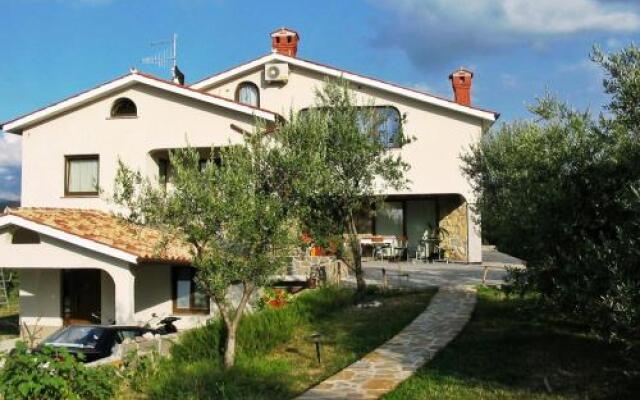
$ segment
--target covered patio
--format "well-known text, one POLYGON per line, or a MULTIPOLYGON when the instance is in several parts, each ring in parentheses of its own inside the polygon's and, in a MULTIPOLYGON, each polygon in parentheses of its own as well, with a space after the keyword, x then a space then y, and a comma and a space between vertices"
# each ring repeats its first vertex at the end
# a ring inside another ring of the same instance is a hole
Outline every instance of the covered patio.
POLYGON ((171 284, 172 268, 176 265, 188 265, 190 256, 185 244, 172 240, 166 247, 160 248, 161 232, 129 223, 111 214, 93 210, 24 208, 6 210, 0 217, 0 266, 17 270, 20 275, 20 323, 22 328, 36 326, 45 333, 68 324, 139 324, 149 318, 152 313, 171 314, 171 284))
POLYGON ((417 259, 442 260, 458 262, 479 262, 479 255, 471 254, 470 241, 474 233, 469 227, 473 225, 471 220, 472 216, 465 198, 457 194, 443 194, 439 195, 389 195, 381 208, 360 216, 358 229, 362 246, 363 256, 370 260, 392 260, 392 261, 417 259))

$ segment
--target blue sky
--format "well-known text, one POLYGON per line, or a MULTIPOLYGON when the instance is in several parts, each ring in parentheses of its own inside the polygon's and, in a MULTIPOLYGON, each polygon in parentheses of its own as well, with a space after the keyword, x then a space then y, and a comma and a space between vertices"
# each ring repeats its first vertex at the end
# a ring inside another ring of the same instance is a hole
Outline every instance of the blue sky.
MULTIPOLYGON (((526 106, 548 89, 579 108, 590 107, 597 110, 606 99, 601 92, 602 73, 587 58, 594 42, 610 52, 638 39, 640 31, 640 2, 633 0, 424 0, 227 1, 223 0, 3 0, 0 48, 0 120, 4 121, 123 74, 131 67, 166 76, 168 71, 140 64, 140 59, 156 52, 148 44, 170 37, 175 31, 179 36, 179 63, 189 83, 267 53, 270 47, 268 33, 277 27, 288 26, 299 31, 302 37, 299 56, 449 97, 452 91, 447 76, 455 67, 464 66, 475 70, 473 104, 502 112, 501 121, 527 117, 526 106)), ((16 199, 19 193, 20 138, 0 133, 0 198, 16 199)))

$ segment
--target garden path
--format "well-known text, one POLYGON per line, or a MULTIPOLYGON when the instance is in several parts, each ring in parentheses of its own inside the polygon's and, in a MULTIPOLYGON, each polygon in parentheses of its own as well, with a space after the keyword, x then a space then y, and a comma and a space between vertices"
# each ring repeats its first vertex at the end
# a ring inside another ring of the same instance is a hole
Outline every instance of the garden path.
POLYGON ((441 287, 423 313, 394 337, 356 362, 299 396, 297 400, 377 399, 411 376, 419 368, 434 357, 436 353, 447 345, 461 331, 468 321, 476 304, 476 289, 472 286, 452 285, 441 287))

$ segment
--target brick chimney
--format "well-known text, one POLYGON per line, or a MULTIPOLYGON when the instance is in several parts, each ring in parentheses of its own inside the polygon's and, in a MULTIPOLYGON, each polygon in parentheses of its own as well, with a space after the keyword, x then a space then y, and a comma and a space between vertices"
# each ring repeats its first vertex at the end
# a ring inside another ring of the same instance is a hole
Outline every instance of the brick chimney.
POLYGON ((450 74, 449 78, 452 82, 452 84, 454 95, 454 101, 459 104, 467 106, 471 106, 471 91, 473 76, 473 72, 467 69, 461 68, 450 74))
POLYGON ((271 33, 272 43, 272 51, 285 55, 295 57, 297 53, 298 45, 300 38, 297 32, 292 30, 285 27, 283 27, 271 33))

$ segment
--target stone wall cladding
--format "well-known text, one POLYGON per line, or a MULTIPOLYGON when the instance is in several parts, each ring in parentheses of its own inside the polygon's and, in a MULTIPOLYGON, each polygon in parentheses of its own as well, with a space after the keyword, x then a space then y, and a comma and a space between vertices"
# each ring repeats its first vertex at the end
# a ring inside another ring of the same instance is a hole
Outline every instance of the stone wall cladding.
POLYGON ((440 227, 446 229, 448 233, 440 245, 449 251, 449 260, 456 261, 468 262, 468 211, 467 202, 460 196, 453 196, 442 200, 440 204, 440 212, 441 218, 440 223, 440 227))
POLYGON ((287 275, 311 277, 312 268, 323 268, 326 279, 324 283, 339 284, 341 280, 348 276, 348 268, 343 263, 332 256, 319 256, 299 255, 292 258, 292 261, 290 265, 287 269, 287 275))
POLYGON ((153 354, 157 354, 161 356, 169 356, 171 348, 179 339, 180 333, 164 335, 155 335, 152 337, 139 337, 135 339, 128 339, 114 349, 113 354, 109 357, 92 362, 87 364, 87 366, 95 366, 108 364, 117 365, 122 364, 122 360, 130 353, 134 353, 140 356, 144 356, 153 354))

